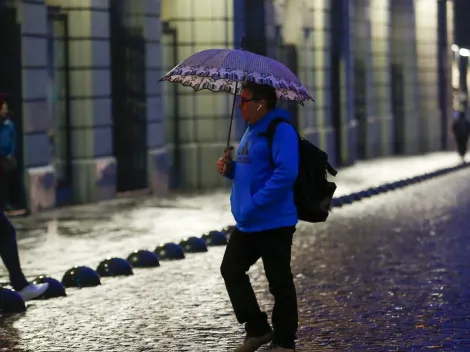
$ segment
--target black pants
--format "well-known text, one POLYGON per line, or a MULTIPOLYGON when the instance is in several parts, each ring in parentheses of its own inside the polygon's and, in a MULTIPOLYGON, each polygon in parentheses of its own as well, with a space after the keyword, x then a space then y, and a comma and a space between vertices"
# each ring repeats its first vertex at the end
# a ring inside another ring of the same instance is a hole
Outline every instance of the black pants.
POLYGON ((7 205, 16 208, 21 208, 22 206, 21 202, 22 194, 22 188, 20 180, 19 170, 15 167, 16 168, 4 168, 4 200, 7 205))
POLYGON ((4 168, 4 189, 3 191, 5 203, 7 205, 12 205, 12 197, 14 190, 13 191, 14 183, 14 170, 4 168))
POLYGON ((236 229, 231 236, 225 252, 221 267, 221 271, 238 323, 245 323, 246 336, 257 337, 271 331, 266 314, 261 311, 247 273, 250 267, 261 257, 269 284, 269 288, 275 299, 272 317, 272 321, 274 333, 274 343, 285 348, 293 348, 295 344, 296 334, 298 326, 298 314, 296 292, 290 265, 292 240, 296 227, 285 227, 276 229, 254 233, 245 233, 236 229))
POLYGON ((467 151, 468 137, 469 136, 458 136, 457 138, 456 136, 457 147, 459 155, 463 158, 465 155, 467 151))
POLYGON ((28 283, 21 269, 17 245, 16 232, 13 226, 4 214, 3 210, 0 206, 0 255, 9 273, 11 286, 16 290, 21 290, 28 285, 28 283))

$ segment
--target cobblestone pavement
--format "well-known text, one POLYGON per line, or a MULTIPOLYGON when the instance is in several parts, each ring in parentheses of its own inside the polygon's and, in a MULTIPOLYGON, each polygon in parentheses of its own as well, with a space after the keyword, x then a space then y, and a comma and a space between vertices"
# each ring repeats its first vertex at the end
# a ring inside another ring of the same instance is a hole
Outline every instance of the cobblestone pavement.
MULTIPOLYGON (((299 351, 418 351, 438 348, 448 351, 470 351, 470 312, 469 297, 470 275, 468 225, 470 210, 470 177, 466 169, 421 184, 375 197, 335 211, 327 223, 314 225, 301 224, 295 239, 293 265, 298 290, 300 314, 299 351)), ((30 303, 26 314, 0 319, 0 351, 138 351, 169 352, 228 351, 239 342, 242 330, 235 322, 219 271, 224 248, 211 248, 208 253, 189 255, 186 260, 167 263, 156 269, 136 269, 134 276, 123 278, 104 278, 102 287, 68 290, 68 297, 30 303)), ((190 235, 207 230, 204 226, 220 227, 231 222, 225 208, 204 216, 205 224, 201 224, 201 209, 208 210, 210 204, 195 204, 180 202, 178 208, 154 208, 139 203, 122 210, 121 205, 115 205, 118 213, 96 213, 91 220, 89 211, 71 211, 70 220, 62 213, 58 221, 36 219, 39 225, 36 231, 31 230, 30 218, 17 223, 25 229, 21 236, 22 259, 28 274, 50 273, 60 279, 65 270, 75 264, 95 265, 109 255, 125 256, 133 249, 154 246, 156 241, 181 239, 184 235, 178 230, 185 228, 190 235), (139 224, 150 217, 162 230, 158 233, 149 233, 148 226, 139 224), (119 230, 113 224, 118 220, 129 225, 119 230), (173 212, 173 223, 162 225, 167 216, 173 212), (59 228, 63 222, 72 222, 74 226, 59 228), (71 219, 81 214, 83 219, 71 219), (47 232, 40 226, 48 226, 47 232)), ((250 273, 262 305, 269 310, 272 303, 263 274, 262 265, 257 264, 250 273)))

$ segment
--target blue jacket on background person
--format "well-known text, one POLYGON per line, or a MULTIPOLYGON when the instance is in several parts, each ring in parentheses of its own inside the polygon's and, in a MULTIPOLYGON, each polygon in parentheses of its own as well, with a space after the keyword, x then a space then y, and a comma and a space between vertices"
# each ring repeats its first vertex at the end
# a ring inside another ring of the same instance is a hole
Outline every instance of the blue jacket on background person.
POLYGON ((16 147, 16 133, 14 123, 10 119, 6 118, 2 123, 0 127, 0 148, 1 156, 5 158, 10 155, 15 157, 16 147))
POLYGON ((270 122, 275 118, 280 117, 290 120, 290 112, 280 109, 273 109, 254 125, 249 125, 240 142, 230 173, 225 176, 233 181, 231 199, 232 213, 236 221, 238 229, 244 232, 256 232, 283 227, 295 226, 298 221, 296 206, 294 202, 293 187, 298 175, 299 154, 297 133, 291 125, 284 123, 278 125, 273 139, 272 150, 269 146, 267 138, 258 134, 266 131, 270 122))

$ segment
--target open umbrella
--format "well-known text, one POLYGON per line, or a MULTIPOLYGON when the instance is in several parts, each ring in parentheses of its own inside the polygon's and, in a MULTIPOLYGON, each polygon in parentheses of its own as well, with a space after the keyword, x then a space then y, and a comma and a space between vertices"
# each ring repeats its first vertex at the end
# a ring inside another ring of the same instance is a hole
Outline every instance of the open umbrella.
POLYGON ((191 87, 196 91, 206 89, 217 92, 226 92, 234 95, 227 142, 227 152, 230 148, 230 138, 235 106, 235 96, 241 94, 242 82, 249 81, 260 84, 270 85, 276 89, 278 99, 283 100, 294 101, 302 105, 304 101, 313 100, 311 95, 292 71, 280 62, 242 49, 209 49, 194 54, 179 64, 159 80, 179 83, 191 87))

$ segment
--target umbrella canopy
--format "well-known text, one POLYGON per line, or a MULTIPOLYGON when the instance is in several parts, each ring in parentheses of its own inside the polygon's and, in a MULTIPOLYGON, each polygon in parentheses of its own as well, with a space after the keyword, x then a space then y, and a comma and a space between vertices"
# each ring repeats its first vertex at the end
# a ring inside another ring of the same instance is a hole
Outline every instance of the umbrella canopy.
POLYGON ((260 84, 270 85, 276 89, 278 99, 282 100, 295 101, 303 106, 303 101, 313 100, 311 95, 292 71, 278 61, 243 50, 231 49, 209 49, 197 53, 182 62, 160 79, 164 81, 176 82, 191 87, 196 91, 205 89, 230 93, 239 96, 242 87, 241 82, 248 81, 260 84))

